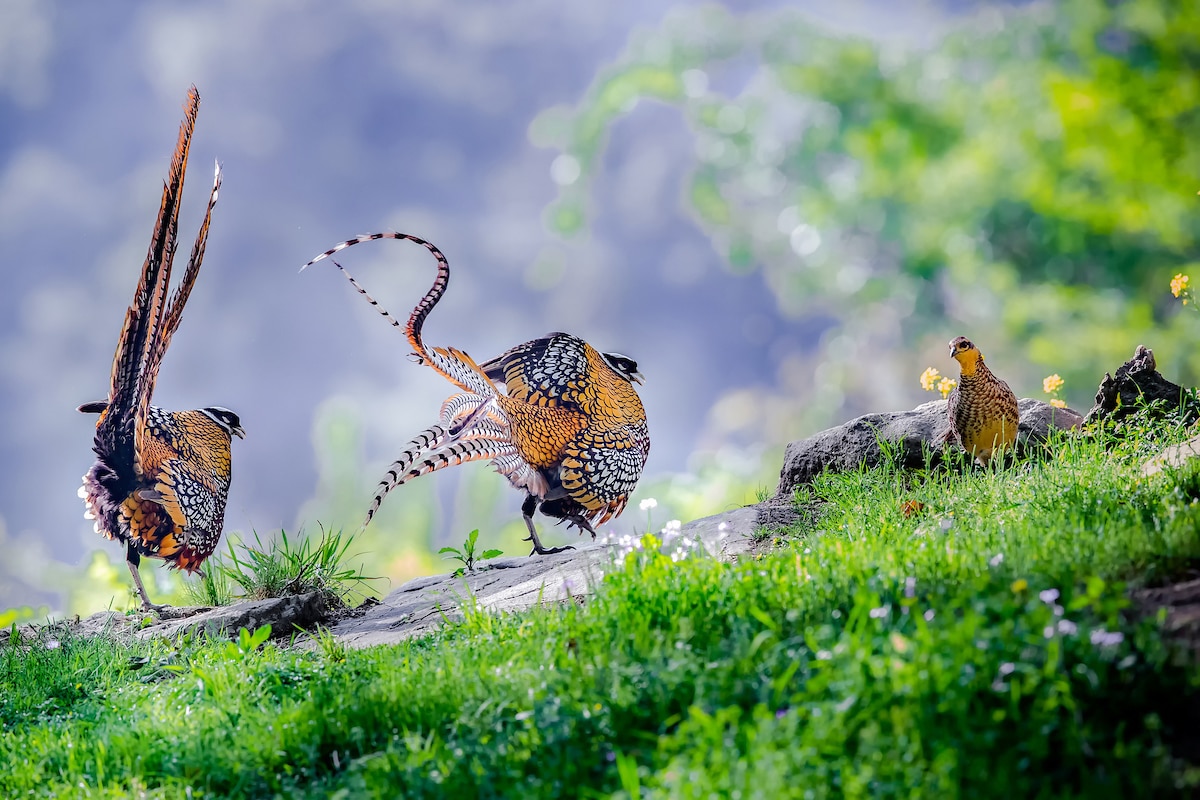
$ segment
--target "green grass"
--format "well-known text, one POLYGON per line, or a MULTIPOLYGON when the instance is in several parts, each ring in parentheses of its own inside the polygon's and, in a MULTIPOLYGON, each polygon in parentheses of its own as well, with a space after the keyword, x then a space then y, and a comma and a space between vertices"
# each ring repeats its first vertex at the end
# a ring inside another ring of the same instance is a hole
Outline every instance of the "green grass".
POLYGON ((468 607, 465 622, 404 644, 353 651, 323 637, 311 652, 243 638, 233 644, 196 639, 133 645, 69 639, 0 648, 0 796, 175 797, 556 797, 1169 797, 1195 792, 1197 755, 1187 738, 1200 714, 1200 674, 1165 646, 1158 621, 1131 613, 1128 585, 1167 580, 1200 557, 1200 472, 1195 469, 1148 481, 1135 477, 1141 459, 1159 445, 1134 432, 1133 437, 1059 442, 1054 457, 1001 470, 902 474, 888 468, 820 479, 809 498, 821 501, 817 526, 775 553, 730 564, 699 556, 676 562, 652 548, 630 553, 590 600, 502 618, 468 607))
POLYGON ((365 576, 359 567, 351 566, 348 552, 355 538, 339 530, 322 529, 320 537, 315 539, 302 531, 293 540, 281 529, 278 539, 265 543, 256 531, 253 544, 229 541, 226 555, 212 558, 207 562, 202 580, 187 586, 188 599, 197 604, 212 606, 226 605, 238 599, 262 599, 318 592, 324 593, 329 599, 348 603, 372 594, 370 582, 380 579, 365 576))

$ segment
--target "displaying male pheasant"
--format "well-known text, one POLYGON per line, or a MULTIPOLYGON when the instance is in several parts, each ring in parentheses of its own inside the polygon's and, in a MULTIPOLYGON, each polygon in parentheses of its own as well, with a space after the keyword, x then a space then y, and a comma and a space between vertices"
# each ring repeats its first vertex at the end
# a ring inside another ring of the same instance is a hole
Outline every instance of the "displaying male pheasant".
POLYGON ((961 375, 957 384, 948 396, 948 408, 950 423, 948 438, 955 440, 979 463, 985 466, 1001 451, 1012 447, 1015 441, 1019 423, 1018 399, 1008 385, 989 370, 979 349, 965 337, 959 336, 949 343, 950 355, 959 363, 961 375))
POLYGON ((433 286, 418 303, 405 327, 392 317, 337 262, 333 262, 369 302, 396 327, 404 329, 418 363, 426 363, 464 391, 444 402, 439 423, 418 434, 390 467, 371 504, 364 525, 369 523, 388 492, 409 480, 444 467, 486 459, 517 488, 527 492, 522 511, 535 554, 551 554, 571 547, 544 548, 532 520, 535 510, 596 535, 593 527, 621 514, 640 477, 650 446, 645 410, 632 384, 643 380, 634 361, 618 353, 601 353, 576 336, 557 332, 517 346, 480 366, 460 349, 427 347, 422 338, 423 323, 445 292, 451 276, 448 261, 435 245, 412 235, 380 232, 345 241, 313 259, 306 267, 354 244, 384 238, 407 240, 423 245, 439 262, 433 286))
POLYGON ((97 532, 126 545, 126 560, 145 610, 164 608, 151 603, 137 569, 142 556, 163 559, 169 567, 196 572, 215 549, 220 539, 231 472, 231 437, 245 435, 236 413, 217 406, 175 413, 150 405, 158 371, 198 274, 203 259, 210 222, 222 178, 218 165, 207 209, 179 287, 167 301, 177 237, 179 206, 200 97, 192 86, 148 253, 132 302, 127 312, 115 352, 107 400, 81 404, 78 411, 99 414, 93 446, 97 459, 84 477, 80 493, 97 532))

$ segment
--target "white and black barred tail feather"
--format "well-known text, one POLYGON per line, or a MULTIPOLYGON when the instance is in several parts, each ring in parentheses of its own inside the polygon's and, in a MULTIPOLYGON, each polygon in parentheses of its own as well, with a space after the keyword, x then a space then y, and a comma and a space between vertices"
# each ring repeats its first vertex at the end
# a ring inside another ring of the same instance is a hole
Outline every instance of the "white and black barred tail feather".
POLYGON ((507 434, 485 421, 471 431, 469 435, 452 442, 445 428, 440 425, 432 426, 419 434, 410 441, 403 454, 389 466, 384 478, 379 483, 362 527, 366 528, 378 511, 385 497, 395 488, 422 475, 447 467, 479 460, 490 459, 508 455, 517 455, 515 448, 507 439, 507 434))
POLYGON ((537 470, 530 466, 520 454, 513 448, 512 452, 501 454, 492 460, 492 465, 498 473, 506 478, 513 487, 523 490, 538 497, 543 497, 548 493, 549 487, 545 477, 537 470))
POLYGON ((421 432, 409 442, 401 456, 390 465, 385 477, 380 483, 367 514, 363 527, 370 523, 387 494, 404 480, 413 464, 426 454, 437 450, 449 442, 483 438, 506 442, 508 435, 507 421, 495 419, 495 415, 501 413, 498 409, 488 412, 493 405, 488 399, 472 393, 461 393, 448 398, 443 404, 439 415, 440 423, 421 432))
POLYGON ((480 460, 490 460, 515 453, 515 448, 511 443, 484 437, 474 437, 469 440, 462 440, 426 454, 421 460, 414 463, 404 475, 400 476, 396 486, 426 474, 448 467, 480 460))
MULTIPOLYGON (((398 232, 383 232, 364 235, 342 242, 316 257, 302 267, 301 270, 348 247, 364 242, 382 239, 408 240, 423 246, 434 256, 438 263, 438 269, 433 286, 419 302, 412 313, 409 322, 407 332, 414 348, 419 356, 427 356, 427 349, 420 338, 424 320, 432 309, 440 300, 448 287, 450 274, 448 261, 443 253, 432 243, 419 237, 398 232)), ((400 327, 368 294, 355 284, 358 289, 385 316, 392 320, 393 325, 400 327)))
POLYGON ((422 431, 409 442, 401 456, 390 465, 383 480, 380 481, 377 492, 372 501, 362 526, 364 528, 369 524, 380 507, 387 494, 399 484, 401 477, 405 475, 414 461, 427 451, 440 447, 449 438, 446 428, 439 424, 422 431))
POLYGON ((394 327, 403 328, 419 362, 427 364, 464 390, 492 396, 497 392, 487 377, 473 362, 465 363, 459 351, 428 347, 423 341, 422 332, 424 321, 448 289, 450 273, 448 260, 436 245, 413 235, 396 232, 384 232, 364 235, 340 243, 306 263, 301 270, 355 244, 381 239, 409 240, 425 247, 436 259, 438 267, 433 285, 417 304, 410 316, 407 326, 403 326, 388 312, 337 262, 333 261, 361 295, 394 327))

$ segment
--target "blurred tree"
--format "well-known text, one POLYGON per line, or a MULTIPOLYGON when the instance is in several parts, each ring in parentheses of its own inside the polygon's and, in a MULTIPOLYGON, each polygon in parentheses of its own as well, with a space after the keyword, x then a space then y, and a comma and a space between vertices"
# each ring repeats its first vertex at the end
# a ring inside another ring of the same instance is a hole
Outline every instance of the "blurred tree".
POLYGON ((740 16, 718 6, 680 11, 632 42, 614 66, 598 77, 577 109, 550 108, 530 127, 533 142, 563 151, 553 166, 563 191, 548 213, 551 226, 568 236, 586 225, 588 185, 613 124, 645 98, 680 108, 695 136, 695 163, 686 192, 689 206, 733 271, 761 269, 786 313, 830 322, 812 360, 793 358, 778 381, 790 403, 766 402, 760 424, 766 433, 825 424, 840 412, 902 403, 916 393, 919 372, 958 333, 972 336, 1022 395, 1040 396, 1039 380, 1050 371, 1065 376, 1067 397, 1085 406, 1101 374, 1126 360, 1139 342, 1153 347, 1171 377, 1193 384, 1200 369, 1200 350, 1191 345, 1197 327, 1171 300, 1168 280, 1200 256, 1200 4, 1165 0, 1067 0, 1023 9, 986 9, 927 48, 908 48, 822 33, 797 11, 781 9, 740 16))

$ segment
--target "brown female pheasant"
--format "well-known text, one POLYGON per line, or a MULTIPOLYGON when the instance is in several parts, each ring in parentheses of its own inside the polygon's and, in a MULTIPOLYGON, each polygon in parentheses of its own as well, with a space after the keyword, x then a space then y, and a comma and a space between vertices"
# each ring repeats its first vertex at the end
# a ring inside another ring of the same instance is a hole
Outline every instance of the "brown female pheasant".
POLYGON ((162 608, 151 603, 137 569, 142 556, 164 559, 169 567, 195 572, 216 548, 221 532, 231 473, 231 436, 244 436, 237 414, 217 406, 175 413, 150 405, 159 369, 198 274, 221 181, 218 165, 207 209, 183 278, 174 294, 167 300, 178 229, 178 212, 200 96, 192 86, 146 261, 117 343, 107 400, 81 404, 78 411, 99 414, 93 447, 97 459, 84 477, 79 493, 98 533, 126 544, 126 560, 145 610, 162 608))
POLYGON ((960 364, 960 380, 947 398, 950 423, 948 438, 956 441, 980 464, 986 466, 993 457, 1014 444, 1019 424, 1018 400, 1010 387, 989 370, 979 349, 965 337, 959 336, 949 343, 950 355, 960 364))
POLYGON ((384 238, 407 240, 423 245, 437 260, 438 271, 430 291, 418 302, 405 327, 389 314, 337 262, 333 262, 358 290, 393 326, 404 330, 419 363, 426 363, 464 391, 444 402, 439 423, 418 434, 389 468, 368 511, 365 525, 369 523, 387 494, 396 487, 423 474, 470 461, 487 460, 514 486, 527 492, 522 511, 534 553, 547 554, 571 548, 544 548, 532 520, 535 510, 596 535, 593 527, 621 514, 640 477, 650 446, 645 410, 632 384, 643 380, 634 361, 618 353, 600 353, 578 337, 558 332, 517 346, 480 366, 460 349, 427 347, 422 338, 423 323, 445 292, 451 276, 448 261, 436 246, 413 235, 380 232, 345 241, 313 259, 306 267, 354 244, 384 238))

